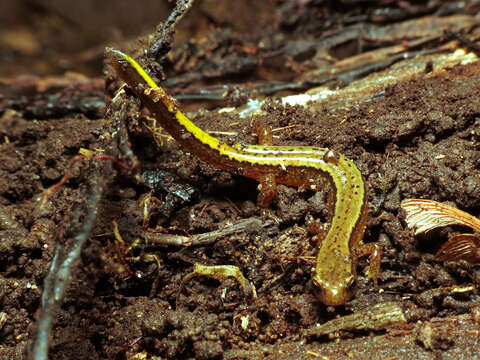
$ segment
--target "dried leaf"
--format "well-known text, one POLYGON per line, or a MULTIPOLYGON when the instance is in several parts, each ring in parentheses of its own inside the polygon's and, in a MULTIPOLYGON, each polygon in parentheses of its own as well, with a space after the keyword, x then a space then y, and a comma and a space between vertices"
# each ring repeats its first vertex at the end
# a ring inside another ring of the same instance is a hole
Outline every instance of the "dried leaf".
POLYGON ((473 216, 465 212, 450 206, 432 200, 418 199, 407 199, 402 201, 401 206, 406 212, 406 222, 410 228, 415 228, 415 235, 437 228, 455 224, 467 226, 480 233, 480 220, 473 216))
POLYGON ((465 260, 471 263, 476 263, 480 261, 480 239, 479 235, 475 234, 456 234, 449 239, 439 250, 435 256, 435 259, 439 261, 450 261, 465 260))
MULTIPOLYGON (((480 232, 480 220, 465 212, 452 207, 432 200, 416 199, 406 199, 401 203, 401 207, 406 211, 406 219, 408 226, 415 229, 415 234, 423 233, 432 229, 449 225, 463 225, 471 228, 477 232, 480 232)), ((449 239, 440 249, 435 256, 435 259, 439 261, 450 261, 465 260, 471 263, 475 263, 480 262, 480 235, 476 234, 456 234, 449 239)))

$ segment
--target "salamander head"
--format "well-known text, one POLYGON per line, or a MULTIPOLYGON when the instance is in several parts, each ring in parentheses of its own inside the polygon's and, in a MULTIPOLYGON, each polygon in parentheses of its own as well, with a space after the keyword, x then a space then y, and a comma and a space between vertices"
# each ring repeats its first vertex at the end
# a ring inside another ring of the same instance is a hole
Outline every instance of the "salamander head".
POLYGON ((343 305, 354 295, 355 289, 355 276, 351 272, 342 276, 336 276, 335 278, 327 280, 319 274, 315 275, 312 280, 314 287, 314 291, 317 298, 319 300, 326 305, 331 306, 336 306, 343 305))

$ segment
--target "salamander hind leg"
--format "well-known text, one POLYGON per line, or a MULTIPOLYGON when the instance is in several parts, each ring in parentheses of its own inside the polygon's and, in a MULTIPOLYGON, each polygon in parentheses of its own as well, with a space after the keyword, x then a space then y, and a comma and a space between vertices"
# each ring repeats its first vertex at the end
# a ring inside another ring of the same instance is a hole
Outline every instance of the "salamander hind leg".
MULTIPOLYGON (((256 179, 259 183, 258 187, 259 193, 257 199, 259 205, 262 209, 261 214, 262 218, 271 218, 277 222, 279 222, 278 217, 269 208, 271 203, 277 192, 277 185, 275 177, 273 174, 265 174, 256 179)), ((261 120, 257 119, 254 120, 252 127, 258 138, 258 145, 273 145, 273 140, 272 129, 261 120)))
POLYGON ((355 249, 355 254, 357 258, 362 257, 366 255, 370 255, 369 258, 369 269, 367 274, 370 279, 372 279, 376 288, 378 285, 378 277, 380 276, 381 256, 382 253, 380 245, 376 243, 366 243, 361 242, 355 249))
POLYGON ((281 221, 280 220, 269 207, 272 201, 276 194, 277 189, 277 185, 275 181, 275 176, 272 174, 266 174, 257 179, 259 182, 258 189, 259 191, 257 199, 257 203, 261 208, 261 217, 265 219, 266 218, 270 218, 277 222, 281 221))

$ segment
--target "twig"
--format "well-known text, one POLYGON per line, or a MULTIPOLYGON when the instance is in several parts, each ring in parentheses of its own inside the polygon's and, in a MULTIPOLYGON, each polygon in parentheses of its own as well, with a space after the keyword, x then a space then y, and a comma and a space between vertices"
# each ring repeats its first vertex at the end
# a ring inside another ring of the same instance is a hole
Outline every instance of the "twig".
MULTIPOLYGON (((100 200, 104 187, 102 183, 105 176, 111 168, 111 164, 94 162, 91 165, 93 169, 90 177, 92 179, 89 188, 84 195, 88 196, 88 200, 85 207, 85 212, 86 216, 82 219, 83 224, 78 230, 69 243, 65 246, 59 243, 57 243, 54 257, 47 276, 44 282, 44 287, 41 299, 41 314, 37 324, 36 334, 32 349, 31 358, 35 360, 48 360, 48 352, 49 336, 57 309, 61 304, 67 287, 69 283, 72 270, 74 263, 78 260, 81 250, 95 223, 97 216, 97 206, 100 200)), ((79 222, 81 211, 77 208, 74 217, 74 223, 79 222)))
POLYGON ((403 311, 399 304, 394 302, 386 302, 358 311, 353 314, 334 319, 322 324, 318 324, 304 332, 307 337, 318 337, 342 330, 372 330, 376 331, 385 329, 391 326, 405 323, 407 322, 403 311))
POLYGON ((157 62, 170 51, 174 33, 175 33, 175 28, 177 24, 189 10, 193 4, 195 0, 178 0, 174 9, 170 14, 168 18, 161 28, 161 33, 160 38, 156 40, 150 48, 148 52, 148 56, 155 59, 157 62))
POLYGON ((257 231, 257 229, 268 227, 272 222, 263 222, 257 218, 247 218, 225 228, 201 234, 197 234, 190 236, 184 236, 172 234, 166 234, 151 232, 146 232, 144 236, 149 243, 159 245, 193 246, 208 245, 214 243, 223 237, 242 231, 257 231))
POLYGON ((60 181, 52 186, 46 190, 41 200, 39 209, 42 209, 52 194, 65 184, 70 178, 72 174, 72 170, 73 164, 79 161, 86 160, 95 161, 99 161, 106 160, 111 161, 117 165, 125 170, 131 171, 137 167, 140 164, 137 162, 131 165, 125 164, 114 157, 109 155, 100 155, 89 157, 85 155, 77 155, 70 160, 65 174, 60 181))
POLYGON ((445 34, 448 38, 455 39, 459 41, 462 47, 466 48, 468 51, 472 51, 473 52, 478 56, 480 56, 480 46, 476 43, 464 35, 459 31, 455 31, 445 30, 445 34))
MULTIPOLYGON (((41 301, 41 310, 29 358, 35 360, 47 360, 50 334, 57 309, 61 305, 75 265, 79 258, 82 248, 90 234, 96 221, 98 210, 98 205, 108 180, 113 172, 112 162, 108 161, 90 161, 89 182, 80 190, 79 198, 88 200, 80 203, 74 210, 71 219, 71 229, 64 244, 57 240, 55 254, 44 282, 44 286, 41 301)), ((113 158, 118 158, 119 148, 126 149, 127 145, 122 143, 128 139, 123 133, 127 128, 120 124, 126 119, 125 107, 129 106, 124 95, 115 98, 108 110, 111 120, 107 125, 110 136, 105 136, 108 142, 107 146, 102 146, 110 153, 113 158), (121 109, 113 109, 119 105, 121 109)), ((130 158, 131 163, 137 163, 136 158, 130 158)))

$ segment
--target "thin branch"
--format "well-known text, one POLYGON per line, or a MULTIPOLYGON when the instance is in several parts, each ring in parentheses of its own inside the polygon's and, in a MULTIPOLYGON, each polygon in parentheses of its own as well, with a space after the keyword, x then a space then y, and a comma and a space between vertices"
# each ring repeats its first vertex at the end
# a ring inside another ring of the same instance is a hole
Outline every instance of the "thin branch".
MULTIPOLYGON (((82 248, 90 235, 97 218, 98 206, 105 188, 113 172, 112 161, 91 161, 87 184, 83 186, 79 194, 79 199, 87 199, 76 206, 71 217, 70 235, 66 235, 67 240, 63 243, 57 240, 55 254, 45 280, 41 301, 41 309, 31 350, 29 354, 29 359, 38 360, 47 360, 50 335, 57 310, 61 305, 67 288, 70 282, 73 271, 81 253, 82 248)), ((114 158, 118 158, 121 149, 127 149, 128 137, 125 133, 127 128, 121 123, 125 121, 127 113, 126 109, 129 105, 129 101, 125 99, 125 94, 116 98, 110 105, 108 111, 111 121, 106 124, 107 128, 105 132, 111 135, 103 137, 109 142, 104 147, 114 158)), ((134 164, 139 162, 131 155, 131 150, 127 150, 129 163, 134 164)))
POLYGON ((248 218, 239 221, 236 223, 218 230, 200 234, 196 234, 189 236, 185 236, 173 234, 169 234, 150 232, 146 232, 144 235, 147 242, 155 245, 184 246, 194 246, 209 245, 214 243, 222 238, 233 234, 247 231, 248 232, 253 232, 258 231, 262 228, 268 227, 273 224, 269 221, 263 222, 257 218, 248 218))
MULTIPOLYGON (((41 313, 37 325, 36 334, 32 349, 31 358, 35 360, 48 360, 48 353, 49 337, 56 311, 61 304, 65 294, 66 289, 69 283, 74 263, 78 260, 83 246, 89 236, 97 218, 97 207, 102 195, 104 186, 102 185, 103 179, 107 172, 107 168, 111 168, 111 164, 96 162, 92 163, 91 183, 86 193, 89 193, 87 202, 85 208, 86 215, 83 219, 83 224, 78 230, 76 234, 66 246, 57 243, 54 257, 47 276, 44 283, 44 287, 41 299, 41 313)), ((77 208, 75 217, 80 218, 79 213, 81 213, 77 208)))
POLYGON ((160 38, 156 40, 150 48, 148 52, 148 56, 156 60, 157 62, 170 51, 176 26, 192 6, 195 0, 178 0, 174 9, 170 14, 168 18, 161 28, 161 33, 160 38))

